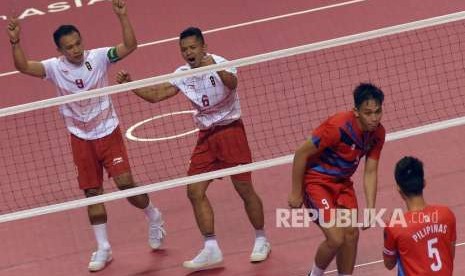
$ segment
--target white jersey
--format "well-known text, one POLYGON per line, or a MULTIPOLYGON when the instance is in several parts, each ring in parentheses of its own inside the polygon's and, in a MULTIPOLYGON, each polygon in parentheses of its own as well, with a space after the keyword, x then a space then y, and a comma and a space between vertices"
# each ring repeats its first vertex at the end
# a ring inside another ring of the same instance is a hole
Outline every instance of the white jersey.
MULTIPOLYGON (((191 102, 196 111, 194 115, 194 120, 197 126, 201 129, 207 129, 213 126, 220 125, 226 125, 240 118, 241 114, 240 102, 236 89, 232 90, 225 86, 216 72, 211 72, 203 75, 190 77, 183 79, 172 81, 171 84, 177 87, 191 102)), ((215 55, 211 55, 217 64, 228 61, 222 57, 215 55)), ((178 68, 175 72, 190 70, 190 66, 187 64, 178 68)), ((224 71, 237 75, 237 68, 229 68, 224 71)))
MULTIPOLYGON (((45 78, 55 84, 58 95, 67 95, 104 87, 108 85, 108 79, 107 72, 108 68, 111 63, 107 54, 111 47, 105 47, 84 52, 84 62, 80 65, 76 65, 71 63, 63 56, 56 58, 52 58, 42 61, 46 74, 45 78)), ((109 96, 103 96, 60 105, 60 111, 64 117, 66 126, 71 133, 80 138, 90 140, 101 138, 106 136, 112 133, 119 123, 118 119, 111 100, 109 96)))

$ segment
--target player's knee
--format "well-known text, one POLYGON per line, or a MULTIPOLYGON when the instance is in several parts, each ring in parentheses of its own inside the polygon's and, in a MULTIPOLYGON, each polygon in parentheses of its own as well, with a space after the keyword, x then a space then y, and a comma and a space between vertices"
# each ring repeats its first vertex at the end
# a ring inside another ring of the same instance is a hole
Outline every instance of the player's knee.
POLYGON ((122 190, 124 190, 136 187, 136 186, 131 173, 129 172, 128 172, 115 176, 113 176, 114 181, 119 189, 122 190))
POLYGON ((358 242, 359 236, 359 232, 358 228, 352 227, 350 228, 348 228, 345 232, 345 242, 351 243, 355 243, 358 242))
POLYGON ((84 192, 87 198, 88 197, 92 197, 100 195, 104 192, 103 191, 101 188, 93 188, 89 189, 86 189, 84 192))
POLYGON ((342 234, 336 234, 328 236, 327 240, 327 244, 331 249, 336 250, 341 247, 344 243, 344 235, 342 234))
POLYGON ((256 195, 256 193, 251 182, 247 181, 243 181, 233 180, 233 183, 236 191, 240 194, 242 198, 248 198, 255 197, 256 195))
POLYGON ((119 190, 123 190, 130 189, 135 187, 137 186, 133 183, 129 182, 125 182, 121 183, 117 183, 117 186, 119 190))
POLYGON ((194 202, 203 200, 205 197, 205 191, 196 187, 194 186, 196 185, 188 185, 187 188, 187 196, 190 200, 194 202))

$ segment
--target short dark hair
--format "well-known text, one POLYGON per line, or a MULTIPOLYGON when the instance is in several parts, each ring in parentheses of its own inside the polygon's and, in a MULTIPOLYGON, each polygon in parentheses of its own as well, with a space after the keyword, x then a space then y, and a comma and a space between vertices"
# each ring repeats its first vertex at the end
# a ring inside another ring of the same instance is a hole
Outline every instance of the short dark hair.
POLYGON ((59 42, 62 37, 70 34, 74 32, 76 32, 80 37, 80 33, 79 31, 75 26, 71 25, 62 25, 57 28, 57 29, 53 34, 54 41, 57 47, 60 48, 60 44, 59 42))
POLYGON ((381 106, 384 100, 384 94, 382 90, 376 86, 370 83, 361 83, 354 89, 353 93, 355 108, 359 109, 363 102, 373 99, 374 100, 381 106))
POLYGON ((202 44, 204 44, 204 37, 201 30, 199 28, 195 27, 188 27, 180 33, 179 39, 181 40, 187 37, 194 36, 201 41, 202 44))
POLYGON ((419 159, 410 156, 406 156, 397 162, 395 169, 395 179, 402 192, 408 197, 413 196, 422 195, 424 187, 424 175, 423 164, 419 159))

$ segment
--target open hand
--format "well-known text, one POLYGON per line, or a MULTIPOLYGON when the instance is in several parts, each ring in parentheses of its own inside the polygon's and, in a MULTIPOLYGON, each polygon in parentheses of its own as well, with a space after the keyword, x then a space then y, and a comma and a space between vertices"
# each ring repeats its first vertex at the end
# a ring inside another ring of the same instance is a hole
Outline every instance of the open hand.
POLYGON ((300 208, 303 204, 303 198, 302 194, 291 193, 288 198, 288 204, 290 208, 300 208))

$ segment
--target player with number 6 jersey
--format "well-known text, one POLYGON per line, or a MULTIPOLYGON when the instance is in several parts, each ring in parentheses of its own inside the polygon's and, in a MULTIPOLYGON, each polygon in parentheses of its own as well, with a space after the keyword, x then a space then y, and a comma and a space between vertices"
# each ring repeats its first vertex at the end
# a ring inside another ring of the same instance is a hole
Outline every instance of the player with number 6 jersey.
POLYGON ((423 197, 423 190, 425 186, 423 163, 415 157, 404 157, 397 164, 395 170, 395 177, 398 191, 406 204, 408 211, 404 213, 405 225, 401 223, 384 228, 384 248, 383 253, 385 268, 392 269, 398 264, 398 275, 414 276, 418 275, 427 276, 453 276, 453 262, 455 254, 456 230, 456 219, 452 211, 447 207, 427 204, 423 197))
MULTIPOLYGON (((201 130, 220 125, 226 125, 240 119, 241 113, 239 98, 235 88, 231 89, 222 82, 220 75, 216 72, 182 79, 170 82, 176 87, 191 101, 192 105, 197 111, 194 115, 194 119, 197 125, 201 130)), ((222 57, 211 54, 212 64, 224 63, 227 60, 222 57)), ((187 71, 191 68, 189 63, 178 68, 175 72, 187 71)), ((237 73, 236 67, 223 70, 236 77, 237 73)))
MULTIPOLYGON (((237 72, 234 67, 229 69, 206 73, 199 76, 193 76, 157 85, 134 90, 137 95, 145 100, 153 103, 165 100, 175 95, 180 91, 187 97, 196 111, 194 118, 195 122, 200 129, 197 143, 191 157, 188 175, 199 174, 252 162, 251 153, 242 121, 239 99, 237 92, 237 72)), ((184 267, 195 270, 207 268, 219 264, 224 260, 215 235, 213 210, 206 195, 206 191, 211 181, 198 182, 187 186, 187 193, 192 205, 197 223, 204 238, 204 247, 196 257, 183 263, 184 267)), ((266 260, 271 248, 264 234, 264 217, 262 203, 252 185, 251 172, 230 176, 235 188, 242 198, 249 219, 255 230, 255 241, 250 258, 251 263, 266 260)), ((222 57, 207 53, 207 49, 202 32, 199 28, 189 27, 180 34, 179 44, 182 56, 187 63, 176 70, 176 72, 184 71, 227 61, 222 57)), ((131 81, 130 75, 124 71, 120 71, 117 76, 117 81, 121 83, 131 81)))

